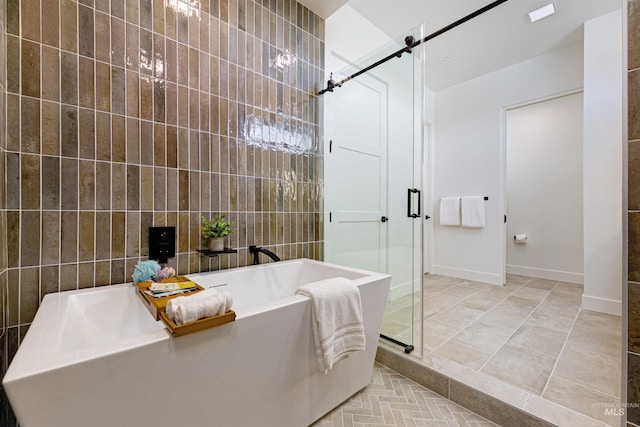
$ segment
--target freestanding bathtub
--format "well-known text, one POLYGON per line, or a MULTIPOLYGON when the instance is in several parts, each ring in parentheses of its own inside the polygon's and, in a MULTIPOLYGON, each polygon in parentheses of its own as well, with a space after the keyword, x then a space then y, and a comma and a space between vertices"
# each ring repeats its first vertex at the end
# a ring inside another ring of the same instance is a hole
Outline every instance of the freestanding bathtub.
POLYGON ((237 321, 177 338, 172 338, 161 322, 155 322, 135 293, 135 287, 129 284, 52 294, 45 297, 3 380, 9 400, 22 427, 93 426, 175 426, 196 427, 307 426, 368 384, 370 380, 391 276, 303 259, 188 276, 204 288, 224 284, 233 295, 237 321), (298 285, 339 276, 354 280, 361 293, 367 349, 339 362, 326 375, 318 371, 313 342, 310 299, 294 294, 298 285))

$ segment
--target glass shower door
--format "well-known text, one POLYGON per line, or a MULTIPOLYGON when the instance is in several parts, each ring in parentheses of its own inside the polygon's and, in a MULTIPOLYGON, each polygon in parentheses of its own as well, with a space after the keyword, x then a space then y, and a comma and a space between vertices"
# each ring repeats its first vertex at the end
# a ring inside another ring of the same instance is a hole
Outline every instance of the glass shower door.
MULTIPOLYGON (((392 280, 382 330, 386 340, 403 346, 407 352, 416 349, 421 353, 422 315, 422 194, 421 190, 422 176, 423 71, 422 50, 419 46, 413 52, 391 60, 323 95, 325 158, 325 258, 328 262, 391 274, 392 280)), ((355 64, 346 64, 342 70, 333 73, 333 79, 337 82, 405 46, 404 35, 402 40, 395 40, 367 55, 355 64)), ((408 33, 417 38, 422 37, 421 28, 408 33)))

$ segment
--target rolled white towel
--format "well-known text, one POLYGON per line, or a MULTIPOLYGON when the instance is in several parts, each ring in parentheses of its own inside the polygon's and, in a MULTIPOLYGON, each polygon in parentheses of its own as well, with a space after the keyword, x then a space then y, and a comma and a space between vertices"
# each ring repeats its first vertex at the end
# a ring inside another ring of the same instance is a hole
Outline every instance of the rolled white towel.
POLYGON ((231 309, 233 302, 233 298, 230 292, 228 291, 224 291, 219 294, 225 299, 225 304, 220 308, 222 308, 221 312, 217 313, 220 315, 223 314, 227 312, 231 309))
POLYGON ((170 319, 174 320, 177 307, 184 302, 194 302, 206 299, 211 296, 218 294, 217 289, 213 288, 209 288, 188 296, 182 296, 172 299, 168 301, 165 309, 167 315, 170 319))
POLYGON ((219 294, 200 301, 181 303, 176 310, 175 315, 175 321, 177 325, 192 322, 203 318, 215 316, 222 313, 224 311, 226 304, 226 298, 219 294))
POLYGON ((226 290, 219 294, 215 289, 210 289, 198 293, 188 297, 180 297, 170 300, 167 305, 166 312, 169 317, 178 325, 195 321, 204 318, 223 314, 230 310, 233 303, 232 295, 226 290))

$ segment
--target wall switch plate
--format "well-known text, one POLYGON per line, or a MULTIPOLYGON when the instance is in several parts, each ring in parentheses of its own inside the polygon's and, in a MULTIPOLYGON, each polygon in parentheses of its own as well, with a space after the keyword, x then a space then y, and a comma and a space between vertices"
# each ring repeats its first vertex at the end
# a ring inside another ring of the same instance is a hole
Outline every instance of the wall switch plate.
POLYGON ((160 264, 166 264, 169 258, 175 257, 175 227, 149 227, 149 259, 157 259, 160 264))

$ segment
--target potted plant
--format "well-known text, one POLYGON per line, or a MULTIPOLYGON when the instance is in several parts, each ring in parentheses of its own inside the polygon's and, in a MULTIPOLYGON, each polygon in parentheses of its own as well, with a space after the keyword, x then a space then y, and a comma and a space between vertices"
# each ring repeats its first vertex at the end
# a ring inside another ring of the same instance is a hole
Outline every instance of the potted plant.
POLYGON ((227 221, 224 215, 217 214, 210 220, 206 219, 203 215, 201 225, 201 233, 203 238, 206 239, 209 249, 215 251, 220 251, 224 250, 224 238, 232 234, 231 223, 227 221))

